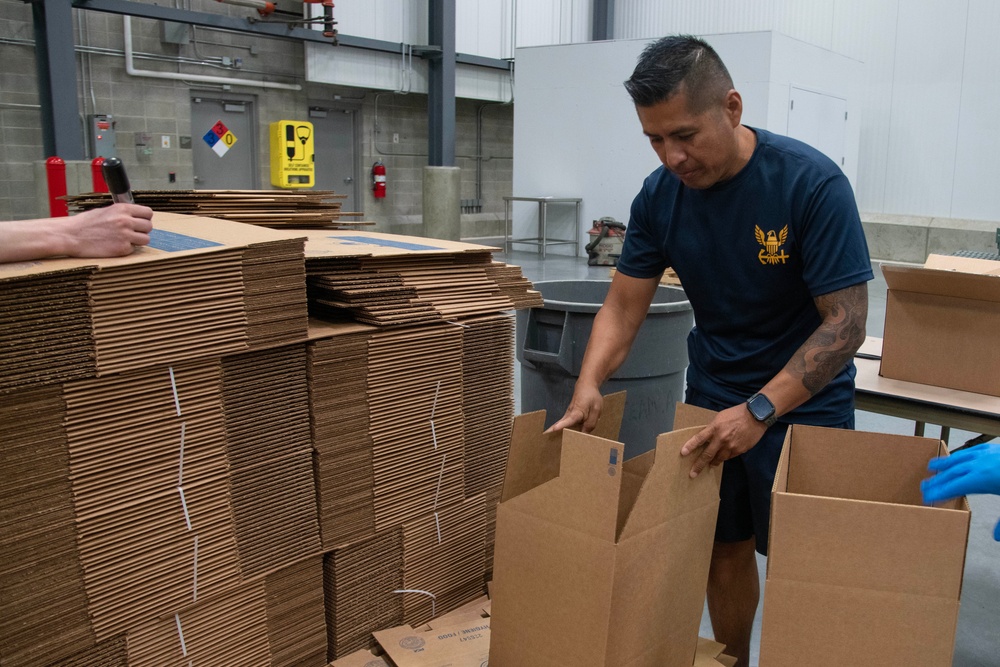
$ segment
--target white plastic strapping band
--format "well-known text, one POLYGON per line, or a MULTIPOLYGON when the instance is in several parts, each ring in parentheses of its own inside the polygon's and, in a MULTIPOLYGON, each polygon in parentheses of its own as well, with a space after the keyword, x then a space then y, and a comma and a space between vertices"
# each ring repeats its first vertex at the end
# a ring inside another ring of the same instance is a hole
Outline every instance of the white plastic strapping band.
POLYGON ((446 454, 443 454, 441 468, 439 473, 439 477, 435 494, 434 507, 434 511, 436 511, 438 506, 438 500, 442 483, 445 466, 446 458, 446 454))
POLYGON ((174 402, 177 416, 181 416, 181 410, 175 377, 172 366, 168 368, 172 389, 174 402))
POLYGON ((425 595, 431 597, 432 613, 432 617, 436 615, 436 597, 434 594, 424 590, 414 589, 397 589, 392 592, 398 594, 412 593, 425 595))
POLYGON ((187 657, 188 654, 184 637, 180 618, 178 613, 175 613, 175 618, 177 629, 182 651, 184 657, 187 657))
POLYGON ((441 531, 439 515, 435 510, 434 515, 437 534, 438 545, 442 543, 441 531))
POLYGON ((467 329, 471 329, 470 325, 463 324, 459 322, 451 320, 448 320, 447 323, 467 329))
POLYGON ((184 453, 186 426, 186 422, 181 422, 180 445, 178 478, 178 487, 183 486, 184 453))
POLYGON ((177 489, 179 493, 181 501, 184 516, 188 531, 192 530, 192 526, 185 497, 184 491, 182 486, 178 486, 177 489))
POLYGON ((434 424, 433 418, 430 420, 430 424, 434 449, 437 452, 438 447, 435 424, 434 424))
POLYGON ((431 421, 433 422, 434 417, 436 412, 436 407, 438 400, 441 383, 438 379, 436 386, 434 398, 432 406, 431 421))

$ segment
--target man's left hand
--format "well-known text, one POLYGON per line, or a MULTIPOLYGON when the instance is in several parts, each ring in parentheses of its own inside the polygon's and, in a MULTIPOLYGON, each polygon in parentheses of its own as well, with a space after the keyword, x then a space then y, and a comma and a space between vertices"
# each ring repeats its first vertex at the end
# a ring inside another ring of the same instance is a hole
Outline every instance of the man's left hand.
POLYGON ((718 413, 710 424, 686 442, 681 449, 682 456, 686 456, 703 447, 691 468, 690 477, 695 478, 707 465, 716 466, 747 451, 757 444, 768 428, 765 424, 754 419, 744 403, 718 413))

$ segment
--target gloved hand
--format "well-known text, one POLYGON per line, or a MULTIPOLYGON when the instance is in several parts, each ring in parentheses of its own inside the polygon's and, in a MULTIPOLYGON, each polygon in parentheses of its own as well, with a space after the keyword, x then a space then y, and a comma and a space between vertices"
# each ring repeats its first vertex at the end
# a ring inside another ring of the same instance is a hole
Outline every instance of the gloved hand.
MULTIPOLYGON (((928 504, 970 494, 991 494, 1000 495, 1000 444, 984 444, 960 451, 951 456, 935 458, 929 462, 928 469, 938 473, 920 483, 924 502, 928 504)), ((1000 542, 1000 521, 994 531, 994 539, 1000 542)))

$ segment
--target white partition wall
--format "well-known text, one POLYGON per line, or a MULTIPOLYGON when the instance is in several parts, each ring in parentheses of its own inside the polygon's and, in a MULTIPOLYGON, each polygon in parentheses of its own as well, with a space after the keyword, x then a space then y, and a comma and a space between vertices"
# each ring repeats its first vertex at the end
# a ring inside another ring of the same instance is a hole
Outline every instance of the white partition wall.
MULTIPOLYGON (((513 196, 582 197, 581 231, 585 232, 596 218, 608 216, 627 222, 631 203, 646 176, 660 164, 642 131, 622 82, 630 75, 640 52, 650 40, 616 41, 518 49, 515 92, 513 196)), ((843 128, 843 168, 852 182, 857 171, 859 125, 856 104, 861 79, 859 62, 769 31, 705 36, 727 65, 744 100, 743 123, 784 134, 788 133, 791 95, 795 89, 835 100, 842 100, 849 117, 843 128)), ((520 238, 537 236, 537 207, 529 202, 513 206, 513 235, 520 238)), ((549 237, 573 238, 573 208, 549 207, 548 230, 549 237)), ((572 248, 557 245, 549 252, 571 254, 572 248)))

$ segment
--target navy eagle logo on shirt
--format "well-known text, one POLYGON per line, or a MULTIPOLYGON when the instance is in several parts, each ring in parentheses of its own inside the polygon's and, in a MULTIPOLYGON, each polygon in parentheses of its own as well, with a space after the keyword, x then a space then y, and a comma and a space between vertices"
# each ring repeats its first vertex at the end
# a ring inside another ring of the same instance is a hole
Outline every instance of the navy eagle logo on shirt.
POLYGON ((776 264, 780 261, 783 265, 789 257, 785 251, 779 248, 787 242, 788 230, 787 224, 777 235, 774 230, 769 230, 766 234, 760 227, 755 225, 755 237, 758 243, 763 247, 758 254, 758 258, 762 264, 776 264))

